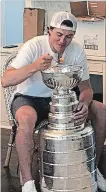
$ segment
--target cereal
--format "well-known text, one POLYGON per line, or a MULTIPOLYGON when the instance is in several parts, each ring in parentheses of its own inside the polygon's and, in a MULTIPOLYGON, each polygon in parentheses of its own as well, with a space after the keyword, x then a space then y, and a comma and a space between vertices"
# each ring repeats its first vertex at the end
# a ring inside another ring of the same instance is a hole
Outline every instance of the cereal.
POLYGON ((64 63, 64 58, 60 58, 59 60, 59 64, 60 62, 61 64, 64 63))

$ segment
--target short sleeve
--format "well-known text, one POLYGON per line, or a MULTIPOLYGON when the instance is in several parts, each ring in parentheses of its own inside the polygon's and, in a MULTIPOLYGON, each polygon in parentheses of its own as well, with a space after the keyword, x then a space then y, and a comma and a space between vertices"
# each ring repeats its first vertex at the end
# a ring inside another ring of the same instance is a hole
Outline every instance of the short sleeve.
POLYGON ((80 55, 77 60, 77 64, 82 66, 84 68, 82 81, 90 79, 89 78, 89 73, 88 69, 87 58, 84 50, 82 48, 82 51, 80 55))
POLYGON ((33 62, 36 55, 36 50, 37 50, 35 45, 34 49, 33 46, 32 46, 30 41, 28 42, 26 42, 19 51, 16 57, 10 65, 10 66, 15 68, 16 69, 17 69, 32 63, 33 62))

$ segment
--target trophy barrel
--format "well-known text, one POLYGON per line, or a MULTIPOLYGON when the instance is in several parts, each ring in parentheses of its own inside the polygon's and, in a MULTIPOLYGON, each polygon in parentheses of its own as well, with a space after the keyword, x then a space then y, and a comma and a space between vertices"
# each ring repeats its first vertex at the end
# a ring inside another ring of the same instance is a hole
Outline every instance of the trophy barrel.
POLYGON ((83 130, 75 133, 73 133, 69 130, 51 130, 46 127, 40 131, 40 183, 42 192, 53 192, 51 191, 57 192, 61 191, 62 192, 96 192, 97 190, 97 185, 96 180, 97 182, 96 173, 96 164, 95 157, 96 159, 95 150, 95 143, 94 134, 93 130, 91 126, 86 126, 83 130))

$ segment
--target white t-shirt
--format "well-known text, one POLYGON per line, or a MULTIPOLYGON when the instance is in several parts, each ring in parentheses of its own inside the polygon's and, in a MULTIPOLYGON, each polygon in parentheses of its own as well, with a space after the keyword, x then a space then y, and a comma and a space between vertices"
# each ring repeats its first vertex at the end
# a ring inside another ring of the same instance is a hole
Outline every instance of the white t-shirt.
MULTIPOLYGON (((48 35, 44 35, 42 36, 38 36, 28 41, 23 45, 18 54, 11 64, 11 66, 15 68, 16 69, 20 68, 24 66, 29 65, 42 55, 45 54, 49 53, 53 58, 57 60, 58 56, 58 54, 53 52, 51 48, 48 40, 49 36, 48 35)), ((17 88, 14 94, 16 93, 20 93, 26 95, 41 97, 50 97, 53 91, 53 90, 49 88, 44 84, 42 80, 42 76, 40 70, 33 75, 27 79, 23 82, 17 85, 17 88)), ((75 64, 84 66, 84 72, 82 81, 85 80, 89 79, 89 75, 87 65, 87 61, 85 53, 82 47, 77 43, 73 40, 72 41, 70 44, 65 50, 62 56, 67 64, 75 65, 75 64)))

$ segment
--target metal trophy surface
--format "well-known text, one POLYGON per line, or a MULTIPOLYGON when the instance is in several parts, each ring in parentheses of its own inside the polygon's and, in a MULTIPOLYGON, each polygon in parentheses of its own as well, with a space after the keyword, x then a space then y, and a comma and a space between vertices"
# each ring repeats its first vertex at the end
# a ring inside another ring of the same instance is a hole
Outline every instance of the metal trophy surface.
POLYGON ((40 131, 40 183, 42 192, 97 192, 96 162, 95 149, 95 145, 94 132, 91 126, 83 124, 79 126, 75 124, 74 119, 75 110, 78 104, 77 96, 76 96, 75 92, 71 90, 74 87, 81 81, 83 74, 83 68, 79 66, 74 66, 62 64, 50 68, 42 72, 43 81, 49 88, 54 89, 51 100, 50 106, 50 110, 48 124, 43 127, 40 131))

